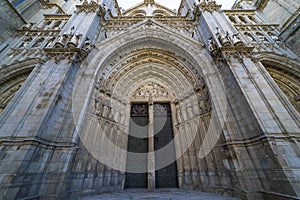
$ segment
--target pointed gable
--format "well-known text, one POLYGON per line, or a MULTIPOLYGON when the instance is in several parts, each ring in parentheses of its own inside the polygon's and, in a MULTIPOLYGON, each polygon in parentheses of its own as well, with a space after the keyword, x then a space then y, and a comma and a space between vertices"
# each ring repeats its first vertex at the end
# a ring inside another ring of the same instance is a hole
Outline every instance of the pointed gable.
POLYGON ((125 16, 134 16, 138 17, 145 16, 176 16, 176 12, 162 5, 157 3, 153 0, 144 0, 144 2, 142 2, 133 7, 126 10, 125 11, 122 15, 125 16))

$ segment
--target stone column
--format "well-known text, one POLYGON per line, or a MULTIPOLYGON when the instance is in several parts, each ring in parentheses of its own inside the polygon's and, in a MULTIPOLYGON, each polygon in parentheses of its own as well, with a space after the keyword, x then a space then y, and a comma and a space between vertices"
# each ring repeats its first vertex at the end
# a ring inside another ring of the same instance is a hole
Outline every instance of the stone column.
POLYGON ((174 138, 175 152, 175 157, 178 158, 176 162, 177 162, 177 168, 178 184, 181 189, 182 185, 182 174, 183 170, 182 157, 178 157, 178 155, 182 155, 181 146, 179 139, 178 141, 179 137, 178 138, 177 134, 180 134, 177 127, 178 125, 176 110, 176 106, 175 102, 171 102, 170 104, 171 108, 172 121, 174 138))
POLYGON ((153 105, 153 101, 151 100, 149 100, 148 108, 149 116, 149 125, 148 134, 149 136, 148 141, 149 139, 148 148, 148 189, 150 190, 154 190, 155 188, 155 161, 154 142, 154 116, 153 105))

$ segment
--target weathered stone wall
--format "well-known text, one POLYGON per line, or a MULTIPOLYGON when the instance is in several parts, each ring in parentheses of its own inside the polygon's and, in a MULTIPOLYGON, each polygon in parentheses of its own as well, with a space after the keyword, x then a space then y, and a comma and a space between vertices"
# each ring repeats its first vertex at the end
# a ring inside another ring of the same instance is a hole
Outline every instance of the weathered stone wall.
POLYGON ((0 19, 0 25, 1 29, 0 33, 0 54, 4 47, 5 46, 1 46, 1 45, 13 35, 18 28, 19 28, 26 23, 25 22, 23 19, 11 5, 9 1, 8 0, 4 0, 0 2, 0 14, 1 12, 0 19))
POLYGON ((285 29, 281 32, 280 37, 288 46, 289 48, 293 50, 293 52, 300 56, 300 48, 299 50, 300 42, 300 28, 299 30, 300 25, 299 23, 300 19, 300 15, 298 15, 285 29))
POLYGON ((38 69, 36 68, 24 85, 24 90, 19 92, 15 97, 11 106, 17 110, 13 113, 9 110, 5 111, 1 118, 1 141, 3 160, 0 165, 1 176, 6 180, 11 179, 3 184, 1 193, 10 198, 33 197, 37 196, 41 197, 55 194, 60 195, 62 191, 67 190, 63 186, 66 173, 69 169, 70 161, 74 153, 74 143, 72 140, 74 126, 73 125, 71 109, 72 87, 77 69, 77 67, 65 63, 59 67, 53 63, 49 62, 38 69))
POLYGON ((23 1, 20 5, 16 6, 16 9, 25 20, 27 22, 37 13, 41 10, 42 6, 38 0, 25 0, 27 1, 23 1))
MULTIPOLYGON (((292 105, 281 97, 277 92, 278 90, 276 83, 267 76, 261 64, 256 61, 254 57, 249 57, 245 53, 242 57, 232 52, 234 49, 229 49, 234 40, 228 43, 225 42, 226 38, 220 35, 230 35, 230 32, 237 32, 223 15, 218 12, 202 12, 200 18, 201 30, 199 31, 205 38, 216 37, 216 43, 208 47, 210 50, 216 63, 222 71, 224 82, 227 87, 226 93, 231 111, 228 115, 234 117, 231 126, 228 130, 228 135, 225 145, 234 151, 232 157, 238 179, 240 185, 235 192, 240 192, 240 195, 249 198, 261 198, 267 194, 283 196, 298 196, 298 189, 297 185, 288 183, 294 179, 295 175, 288 174, 282 169, 287 168, 287 163, 281 161, 287 155, 283 154, 277 154, 278 149, 274 148, 274 144, 287 143, 291 144, 291 140, 282 135, 287 132, 292 137, 299 132, 298 120, 292 120, 298 114, 290 111, 292 105), (217 51, 218 46, 223 46, 224 54, 218 54, 217 51), (287 118, 295 122, 287 126, 287 118), (275 116, 280 118, 278 122, 273 121, 275 116), (284 111, 274 105, 279 105, 284 111), (275 135, 280 138, 273 139, 275 135), (253 177, 260 177, 259 180, 253 177), (282 184, 286 188, 281 188, 282 184)), ((297 169, 295 162, 300 162, 297 148, 289 159, 295 158, 293 163, 288 164, 288 168, 295 173, 297 169)), ((241 19, 241 14, 247 15, 247 13, 242 11, 237 11, 243 25, 249 23, 250 30, 253 22, 241 19)), ((275 52, 278 54, 283 54, 284 49, 280 48, 275 52)), ((290 50, 288 53, 291 59, 295 56, 290 50)), ((206 9, 204 4, 200 4, 198 8, 206 9)), ((264 22, 264 17, 258 17, 264 22)), ((238 51, 243 51, 241 46, 238 51)))
POLYGON ((262 12, 267 18, 267 20, 271 23, 279 24, 281 29, 284 28, 286 28, 286 25, 290 23, 290 18, 296 17, 292 15, 298 15, 297 12, 299 9, 300 4, 298 1, 288 0, 278 0, 280 1, 269 0, 265 6, 261 8, 262 12))

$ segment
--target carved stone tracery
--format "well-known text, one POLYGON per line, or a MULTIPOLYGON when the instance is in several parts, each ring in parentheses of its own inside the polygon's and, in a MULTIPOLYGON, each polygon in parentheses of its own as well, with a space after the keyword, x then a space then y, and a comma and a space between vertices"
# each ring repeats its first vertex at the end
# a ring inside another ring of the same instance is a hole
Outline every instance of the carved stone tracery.
POLYGON ((211 0, 198 0, 199 4, 198 5, 194 4, 194 13, 197 17, 201 12, 208 12, 213 13, 211 12, 216 12, 220 11, 221 5, 219 5, 215 2, 217 1, 211 0))
MULTIPOLYGON (((103 28, 107 35, 107 37, 113 36, 130 30, 134 28, 136 24, 143 21, 146 17, 115 17, 113 18, 104 22, 102 22, 103 28)), ((149 18, 169 27, 183 34, 193 37, 193 33, 195 29, 194 21, 190 20, 185 17, 149 17, 149 18)))
POLYGON ((147 100, 150 98, 160 98, 160 97, 164 98, 168 98, 169 95, 166 89, 162 86, 158 84, 151 82, 152 83, 148 83, 142 86, 135 91, 132 96, 132 99, 143 99, 147 100))

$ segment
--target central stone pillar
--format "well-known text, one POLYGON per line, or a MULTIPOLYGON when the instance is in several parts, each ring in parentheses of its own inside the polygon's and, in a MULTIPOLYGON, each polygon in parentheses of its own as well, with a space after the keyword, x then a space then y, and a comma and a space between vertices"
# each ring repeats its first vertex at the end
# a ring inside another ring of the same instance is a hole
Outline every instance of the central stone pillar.
POLYGON ((154 123, 153 115, 154 117, 153 108, 153 102, 151 98, 149 101, 148 111, 149 113, 149 129, 148 131, 149 137, 148 158, 148 189, 150 190, 154 190, 155 188, 155 164, 154 145, 154 123))

